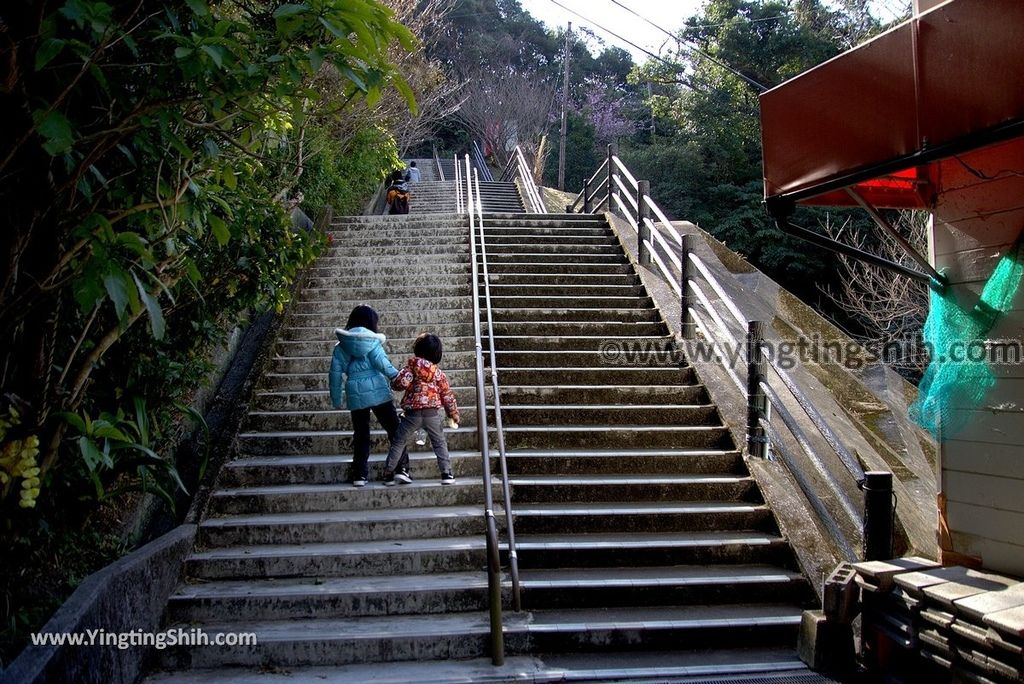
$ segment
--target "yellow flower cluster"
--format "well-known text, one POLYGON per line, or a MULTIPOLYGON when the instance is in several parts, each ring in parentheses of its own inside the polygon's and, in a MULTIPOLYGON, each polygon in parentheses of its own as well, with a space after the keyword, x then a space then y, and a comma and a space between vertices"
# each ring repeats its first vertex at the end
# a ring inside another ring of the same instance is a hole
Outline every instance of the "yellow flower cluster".
POLYGON ((6 416, 0 416, 0 445, 0 485, 6 487, 15 478, 22 478, 19 505, 23 508, 34 508, 40 491, 40 469, 36 460, 39 452, 39 439, 35 434, 22 439, 5 441, 9 429, 20 424, 20 416, 15 408, 11 407, 6 416))

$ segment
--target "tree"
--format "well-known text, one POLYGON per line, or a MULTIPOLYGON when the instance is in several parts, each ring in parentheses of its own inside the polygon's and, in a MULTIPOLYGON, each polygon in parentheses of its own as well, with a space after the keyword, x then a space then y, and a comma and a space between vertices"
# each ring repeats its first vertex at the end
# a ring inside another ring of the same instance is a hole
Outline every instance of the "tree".
MULTIPOLYGON (((115 5, 99 0, 66 0, 51 9, 16 5, 3 9, 5 84, 2 106, 8 134, 0 144, 0 190, 6 230, 0 244, 6 269, 0 288, 0 336, 3 359, 2 394, 18 407, 19 423, 6 437, 38 437, 41 451, 37 477, 46 483, 62 454, 77 454, 100 494, 103 486, 98 473, 116 470, 116 443, 135 444, 133 460, 166 471, 145 445, 125 432, 139 388, 122 384, 140 376, 129 357, 111 358, 112 351, 157 349, 173 335, 193 336, 213 312, 237 312, 249 306, 281 306, 299 269, 315 255, 316 240, 290 229, 278 200, 291 192, 308 156, 303 145, 307 121, 337 116, 352 101, 378 102, 386 89, 396 87, 412 105, 412 92, 387 58, 393 42, 412 49, 414 38, 377 0, 316 0, 287 4, 147 0, 115 5), (322 97, 315 78, 326 71, 334 75, 332 97, 322 97), (61 449, 69 426, 82 436, 72 449, 61 449), (117 384, 105 387, 92 382, 99 375, 117 384)), ((5 498, 13 495, 14 477, 3 488, 5 498)))

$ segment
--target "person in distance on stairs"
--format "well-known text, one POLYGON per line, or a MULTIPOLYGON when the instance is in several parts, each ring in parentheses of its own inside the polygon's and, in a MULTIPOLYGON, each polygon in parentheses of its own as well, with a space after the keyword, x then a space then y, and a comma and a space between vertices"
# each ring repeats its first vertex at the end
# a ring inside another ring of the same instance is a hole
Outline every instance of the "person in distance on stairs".
POLYGON ((404 414, 390 449, 385 467, 384 484, 389 487, 397 482, 408 483, 395 468, 400 466, 400 457, 409 439, 421 427, 426 430, 436 457, 441 476, 441 483, 446 485, 455 483, 439 410, 444 409, 451 427, 458 428, 459 412, 455 398, 446 375, 437 365, 442 359, 442 342, 435 334, 423 333, 415 340, 413 348, 414 356, 392 381, 392 388, 406 391, 401 403, 404 414))
POLYGON ((409 214, 409 189, 401 170, 395 170, 390 177, 390 184, 386 191, 386 200, 389 214, 409 214))
MULTIPOLYGON (((383 347, 386 336, 377 332, 379 315, 371 306, 359 305, 353 309, 344 328, 337 328, 334 333, 338 339, 334 349, 329 374, 329 386, 332 405, 337 409, 348 408, 352 414, 353 434, 353 457, 351 481, 355 487, 365 486, 369 480, 368 463, 370 447, 370 413, 374 414, 388 435, 390 443, 394 443, 399 422, 389 382, 400 373, 391 363, 383 347)), ((397 467, 407 478, 408 450, 401 450, 396 456, 397 467)))

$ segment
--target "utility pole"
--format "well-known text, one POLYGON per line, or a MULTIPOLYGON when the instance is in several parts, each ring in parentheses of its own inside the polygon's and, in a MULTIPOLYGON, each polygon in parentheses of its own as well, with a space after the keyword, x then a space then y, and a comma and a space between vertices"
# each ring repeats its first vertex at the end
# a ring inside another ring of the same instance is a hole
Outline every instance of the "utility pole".
MULTIPOLYGON (((656 139, 656 129, 654 109, 652 102, 651 109, 651 141, 653 145, 656 139)), ((652 90, 651 83, 649 80, 647 83, 647 89, 648 101, 651 102, 652 100, 652 90)))
POLYGON ((567 125, 567 117, 569 82, 570 52, 570 43, 572 30, 570 21, 567 28, 563 63, 564 64, 563 87, 561 107, 560 139, 559 150, 558 181, 558 190, 565 190, 565 163, 566 147, 567 125))

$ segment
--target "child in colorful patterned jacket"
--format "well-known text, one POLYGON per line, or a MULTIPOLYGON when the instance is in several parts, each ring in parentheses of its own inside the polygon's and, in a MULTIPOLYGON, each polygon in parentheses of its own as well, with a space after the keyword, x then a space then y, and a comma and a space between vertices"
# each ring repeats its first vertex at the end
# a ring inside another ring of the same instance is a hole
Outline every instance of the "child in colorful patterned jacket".
MULTIPOLYGON (((404 414, 390 448, 384 474, 384 485, 389 486, 396 484, 395 469, 408 440, 421 427, 426 430, 436 457, 441 476, 441 483, 446 485, 455 483, 439 410, 444 409, 450 426, 458 428, 459 413, 455 397, 451 390, 447 376, 437 366, 442 357, 442 342, 435 334, 423 333, 415 340, 413 348, 414 356, 392 381, 392 388, 406 391, 401 404, 404 414)), ((399 480, 404 483, 410 478, 405 477, 399 480)))

